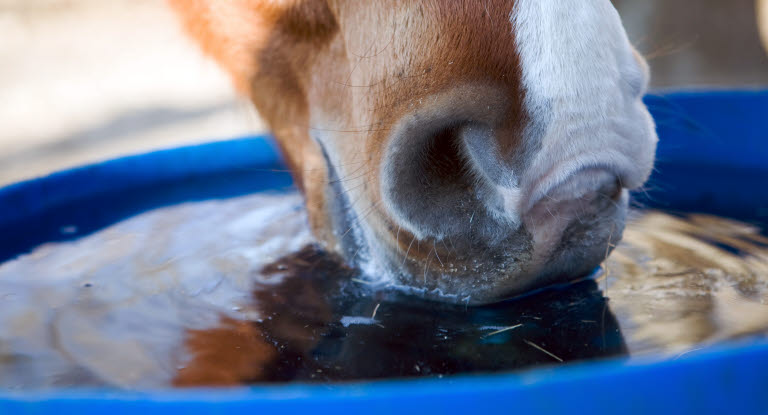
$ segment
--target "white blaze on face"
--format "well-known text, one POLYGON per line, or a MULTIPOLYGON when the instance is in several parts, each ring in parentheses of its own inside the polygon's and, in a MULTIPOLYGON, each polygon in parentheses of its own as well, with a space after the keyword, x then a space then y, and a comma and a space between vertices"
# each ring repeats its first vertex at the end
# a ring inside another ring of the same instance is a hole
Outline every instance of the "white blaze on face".
POLYGON ((525 139, 533 149, 527 157, 527 166, 522 175, 521 189, 528 195, 521 200, 520 211, 525 212, 550 189, 564 183, 575 173, 591 167, 605 169, 617 175, 624 187, 634 188, 642 185, 652 170, 656 139, 653 122, 641 100, 647 86, 648 76, 645 64, 629 43, 618 13, 608 0, 517 0, 510 18, 516 39, 516 47, 520 56, 525 103, 531 123, 527 130, 525 139))

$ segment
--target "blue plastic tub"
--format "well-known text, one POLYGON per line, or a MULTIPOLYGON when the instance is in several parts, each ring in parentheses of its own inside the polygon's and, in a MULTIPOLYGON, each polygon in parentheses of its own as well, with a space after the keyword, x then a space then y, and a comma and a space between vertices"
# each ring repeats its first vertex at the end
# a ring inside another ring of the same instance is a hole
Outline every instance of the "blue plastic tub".
MULTIPOLYGON (((365 413, 500 412, 543 413, 745 413, 768 414, 768 342, 732 343, 668 362, 613 361, 534 370, 520 374, 319 385, 261 386, 225 390, 221 389, 132 392, 89 390, 64 390, 41 392, 0 392, 0 414, 73 412, 90 414, 139 412, 152 413, 307 413, 350 411, 365 413)), ((46 242, 78 238, 126 218, 151 209, 188 201, 230 197, 291 186, 291 180, 268 137, 252 137, 133 156, 67 171, 0 189, 0 263, 46 242), (77 224, 76 233, 61 234, 60 224, 77 224)), ((635 195, 642 205, 674 210, 710 213, 741 219, 768 228, 768 91, 677 93, 646 97, 661 136, 656 170, 645 194, 635 195)))

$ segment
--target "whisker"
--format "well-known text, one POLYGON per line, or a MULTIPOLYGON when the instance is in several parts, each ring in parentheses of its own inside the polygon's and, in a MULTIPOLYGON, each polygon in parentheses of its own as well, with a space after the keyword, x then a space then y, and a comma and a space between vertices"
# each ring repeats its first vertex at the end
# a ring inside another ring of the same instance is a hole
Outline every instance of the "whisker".
POLYGON ((407 259, 412 246, 416 238, 416 235, 414 235, 408 247, 402 262, 401 267, 404 266, 407 259))
POLYGON ((436 247, 433 243, 433 250, 435 254, 436 257, 440 263, 443 268, 445 268, 445 267, 437 252, 436 247))
POLYGON ((381 200, 374 203, 367 209, 366 208, 366 213, 361 217, 358 216, 350 226, 344 233, 340 239, 344 239, 349 233, 353 228, 354 226, 359 224, 369 216, 382 201, 381 200))
MULTIPOLYGON (((348 75, 347 79, 343 84, 348 85, 354 72, 358 67, 362 59, 358 59, 348 75)), ((375 38, 371 43, 366 50, 363 55, 367 55, 372 47, 373 47, 375 43, 375 38)))

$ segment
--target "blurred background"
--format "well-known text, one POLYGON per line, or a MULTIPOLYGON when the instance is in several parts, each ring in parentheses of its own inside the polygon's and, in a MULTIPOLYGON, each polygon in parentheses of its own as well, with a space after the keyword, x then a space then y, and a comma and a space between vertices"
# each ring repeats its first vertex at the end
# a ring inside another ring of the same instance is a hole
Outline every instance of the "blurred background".
MULTIPOLYGON (((248 103, 235 96, 225 75, 187 40, 162 0, 0 0, 0 185, 91 162, 186 144, 265 132, 264 125, 248 103)), ((651 63, 654 89, 768 88, 768 55, 761 45, 755 0, 614 0, 633 42, 651 63)))

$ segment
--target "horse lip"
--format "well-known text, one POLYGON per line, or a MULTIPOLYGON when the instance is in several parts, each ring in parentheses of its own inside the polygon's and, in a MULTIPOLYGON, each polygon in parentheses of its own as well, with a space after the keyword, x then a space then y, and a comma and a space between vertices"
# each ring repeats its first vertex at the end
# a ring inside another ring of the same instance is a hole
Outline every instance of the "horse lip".
MULTIPOLYGON (((627 172, 611 163, 599 162, 590 162, 593 160, 601 158, 599 155, 592 155, 585 160, 582 158, 573 158, 559 164, 559 166, 552 168, 546 174, 534 181, 532 185, 528 186, 529 190, 522 200, 521 211, 525 216, 532 209, 542 200, 550 196, 554 192, 566 185, 573 180, 588 172, 598 172, 598 175, 607 173, 606 177, 610 177, 612 181, 617 181, 620 189, 627 188, 627 172)), ((603 186, 601 185, 596 187, 591 191, 599 191, 603 186)), ((576 194, 574 198, 580 197, 576 194)))

